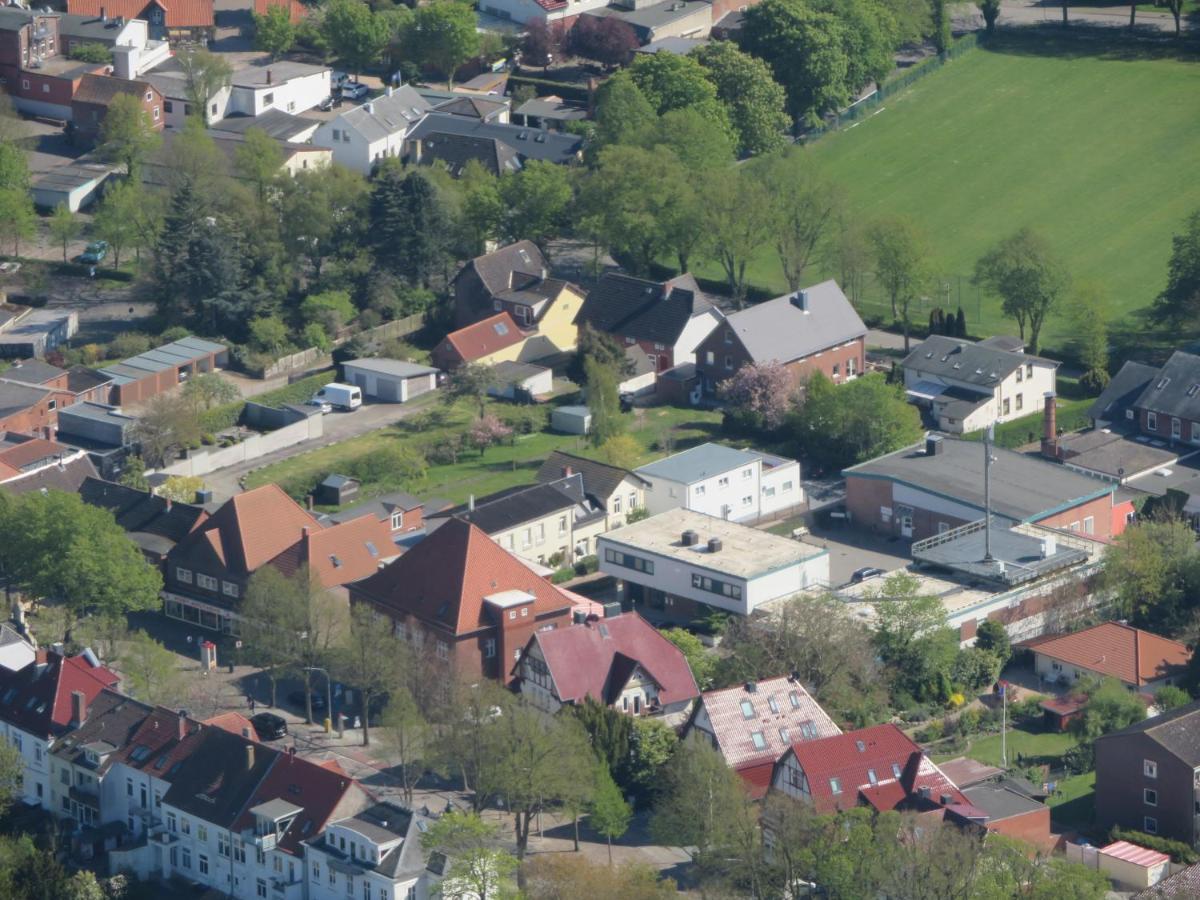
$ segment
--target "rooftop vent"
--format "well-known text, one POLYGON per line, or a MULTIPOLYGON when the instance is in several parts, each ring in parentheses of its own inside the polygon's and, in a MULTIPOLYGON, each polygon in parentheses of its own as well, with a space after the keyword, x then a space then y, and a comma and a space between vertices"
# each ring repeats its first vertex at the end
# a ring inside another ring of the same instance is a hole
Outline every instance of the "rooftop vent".
POLYGON ((756 682, 749 681, 744 684, 744 688, 747 693, 756 693, 757 687, 756 682))
POLYGON ((708 553, 719 553, 723 547, 723 543, 721 539, 716 537, 711 537, 708 542, 708 553))
POLYGON ((694 546, 699 543, 699 534, 693 530, 690 529, 683 532, 681 536, 681 542, 683 546, 688 547, 694 546))
POLYGON ((938 435, 926 435, 925 454, 931 456, 941 455, 944 451, 944 440, 942 436, 938 435))
POLYGON ((810 311, 809 294, 807 290, 803 289, 793 294, 791 300, 792 305, 807 315, 810 311))

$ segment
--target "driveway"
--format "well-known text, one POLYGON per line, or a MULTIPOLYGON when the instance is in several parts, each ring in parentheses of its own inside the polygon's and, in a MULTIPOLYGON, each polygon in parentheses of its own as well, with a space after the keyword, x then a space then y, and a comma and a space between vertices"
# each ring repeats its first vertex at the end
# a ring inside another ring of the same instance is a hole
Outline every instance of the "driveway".
POLYGON ((810 535, 804 538, 805 542, 823 547, 829 551, 830 585, 836 588, 847 584, 855 570, 866 567, 876 567, 888 572, 907 566, 911 561, 908 541, 864 534, 839 527, 830 527, 824 524, 821 516, 815 516, 810 527, 810 535))
POLYGON ((324 416, 324 434, 320 439, 309 441, 271 453, 252 461, 218 470, 204 476, 205 486, 213 491, 214 500, 220 503, 243 490, 241 480, 252 471, 297 455, 384 428, 424 409, 438 400, 438 393, 429 393, 408 404, 396 404, 368 402, 353 412, 333 412, 324 416))

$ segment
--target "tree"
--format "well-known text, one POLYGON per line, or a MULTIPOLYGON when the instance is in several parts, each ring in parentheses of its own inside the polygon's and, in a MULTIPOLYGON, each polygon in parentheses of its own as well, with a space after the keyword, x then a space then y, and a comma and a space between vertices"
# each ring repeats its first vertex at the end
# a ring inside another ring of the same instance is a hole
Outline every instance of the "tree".
POLYGON ((264 14, 253 13, 255 32, 255 49, 267 52, 273 61, 292 48, 296 38, 296 27, 292 24, 289 6, 280 4, 270 4, 264 14))
POLYGON ((66 204, 59 204, 52 215, 49 224, 50 233, 55 243, 61 245, 63 261, 67 261, 69 243, 78 237, 80 230, 80 222, 66 204))
POLYGON ((714 173, 708 187, 705 215, 701 225, 709 235, 717 258, 724 272, 733 299, 739 310, 744 304, 747 292, 746 267, 772 235, 772 219, 770 194, 765 185, 744 167, 730 167, 714 173))
POLYGON ((820 372, 809 378, 804 390, 804 400, 793 422, 798 445, 810 459, 825 467, 840 467, 874 458, 917 442, 923 434, 919 413, 905 398, 902 385, 889 384, 882 374, 869 374, 842 385, 835 385, 820 372))
POLYGON ((488 447, 499 444, 513 436, 513 429, 505 424, 495 415, 486 414, 473 422, 468 431, 468 435, 472 444, 479 449, 482 458, 488 447))
POLYGON ((1087 698, 1087 702, 1080 716, 1072 720, 1070 726, 1072 733, 1078 737, 1081 743, 1090 743, 1103 734, 1120 729, 1146 718, 1147 711, 1144 703, 1114 678, 1106 678, 1080 685, 1079 689, 1087 698))
POLYGON ((1046 319, 1069 284, 1070 279, 1065 267, 1044 238, 1026 226, 1000 242, 976 262, 973 282, 1003 299, 1003 312, 1017 320, 1020 336, 1024 340, 1026 324, 1029 328, 1030 353, 1038 353, 1040 332, 1046 319))
POLYGON ((262 316, 251 320, 249 327, 251 341, 256 348, 273 356, 279 356, 289 345, 290 331, 285 323, 277 316, 262 316))
POLYGON ((832 185, 818 174, 811 160, 802 151, 775 154, 762 160, 756 172, 768 187, 771 206, 775 250, 790 291, 798 291, 803 284, 806 271, 818 248, 836 220, 837 198, 832 185))
POLYGON ((405 174, 399 166, 385 164, 379 171, 370 194, 369 211, 371 230, 377 261, 384 267, 412 282, 428 286, 430 279, 442 263, 450 234, 450 217, 436 188, 425 172, 411 171, 405 174))
POLYGON ((741 50, 765 61, 787 93, 788 111, 794 121, 814 126, 826 112, 839 108, 847 102, 853 89, 847 82, 850 65, 845 49, 847 41, 845 28, 835 15, 811 8, 801 0, 766 0, 746 11, 740 41, 741 50))
POLYGON ((594 792, 589 813, 589 821, 592 827, 607 840, 609 865, 612 865, 612 841, 624 835, 628 829, 632 816, 632 809, 623 797, 606 764, 600 763, 596 767, 594 792))
POLYGON ((141 491, 149 491, 149 484, 145 472, 145 464, 140 456, 131 456, 126 459, 125 467, 119 478, 119 484, 141 491))
POLYGON ((0 189, 0 241, 12 241, 12 256, 18 256, 21 240, 33 237, 36 231, 36 215, 30 194, 25 188, 6 187, 0 189))
POLYGON ((347 291, 333 290, 308 295, 300 305, 300 314, 305 323, 318 323, 330 337, 336 336, 340 329, 350 324, 359 313, 347 291))
POLYGON ((129 692, 143 702, 154 705, 166 705, 176 702, 183 680, 178 667, 178 657, 144 631, 140 630, 132 633, 119 649, 118 664, 129 692))
POLYGON ((486 412, 488 389, 496 380, 493 367, 485 364, 466 362, 450 372, 442 389, 442 402, 448 405, 453 405, 463 399, 469 400, 477 406, 478 416, 481 420, 486 412))
MULTIPOLYGON (((641 143, 642 136, 653 128, 657 120, 656 111, 642 91, 627 73, 618 73, 603 83, 596 95, 596 120, 597 126, 595 143, 601 147, 616 144, 632 145, 641 143)), ((574 29, 575 34, 595 17, 581 17, 574 29)), ((599 18, 598 22, 611 21, 599 18)))
POLYGON ((127 175, 133 178, 137 177, 141 163, 162 142, 148 111, 144 108, 140 95, 120 93, 112 99, 99 129, 98 142, 100 152, 105 158, 124 164, 127 175))
POLYGON ((454 811, 446 814, 435 820, 421 836, 422 847, 426 852, 435 851, 447 857, 448 865, 441 886, 442 894, 448 896, 472 896, 482 900, 498 897, 519 865, 517 860, 500 848, 498 826, 484 821, 474 812, 465 813, 454 811))
POLYGON ((533 19, 525 24, 525 32, 521 40, 522 62, 527 58, 530 64, 547 68, 561 50, 563 30, 540 19, 533 19))
POLYGON ((511 240, 529 239, 541 245, 558 234, 565 224, 573 198, 570 169, 551 162, 530 159, 519 172, 505 176, 499 183, 499 198, 503 207, 506 236, 511 240))
MULTIPOLYGON (((669 110, 660 116, 656 125, 646 137, 646 145, 652 150, 665 147, 670 149, 687 170, 694 173, 704 173, 731 165, 735 156, 735 138, 723 122, 704 115, 701 111, 691 106, 669 110)), ((690 223, 692 231, 697 231, 694 218, 690 223)))
POLYGON ((232 77, 232 67, 225 58, 200 47, 195 47, 175 55, 185 76, 185 89, 189 103, 200 112, 200 121, 207 127, 210 113, 209 103, 219 92, 230 85, 232 77))
POLYGON ((951 672, 958 650, 957 632, 948 627, 945 609, 939 596, 919 594, 920 582, 909 574, 896 574, 888 577, 880 587, 867 593, 864 599, 874 603, 876 611, 875 643, 881 659, 889 669, 891 681, 896 688, 920 700, 946 700, 951 692, 951 672))
POLYGON ((405 32, 404 39, 408 57, 422 65, 430 66, 446 76, 448 89, 452 87, 454 75, 458 68, 480 52, 480 41, 474 12, 470 6, 455 2, 440 2, 417 8, 412 23, 405 32))
POLYGON ((593 863, 584 857, 559 854, 540 854, 527 862, 524 894, 530 900, 564 900, 571 897, 620 898, 624 900, 675 900, 677 893, 675 883, 668 878, 660 879, 657 871, 648 865, 632 863, 615 866, 593 863))
POLYGON ((1001 4, 1000 0, 977 0, 978 7, 985 20, 986 33, 990 35, 994 33, 996 21, 1001 11, 1001 4))
POLYGON ((972 900, 1006 900, 1017 897, 1033 900, 1100 900, 1108 894, 1111 886, 1105 873, 1059 858, 1030 855, 1029 844, 998 834, 988 836, 972 889, 972 900))
POLYGON ((397 771, 404 803, 411 808, 416 785, 424 773, 426 765, 432 754, 433 732, 407 688, 403 686, 397 686, 390 689, 388 704, 385 708, 380 725, 383 741, 392 754, 389 760, 395 764, 392 771, 397 771))
POLYGON ((1003 666, 1012 655, 1011 642, 1007 630, 1003 624, 996 620, 986 619, 978 625, 976 632, 976 647, 994 654, 1003 666))
POLYGON ((236 385, 216 373, 206 373, 194 377, 185 383, 182 394, 204 411, 214 407, 235 402, 240 399, 241 395, 236 385))
POLYGON ((680 745, 669 767, 665 769, 661 794, 650 821, 650 831, 656 843, 679 847, 695 847, 697 856, 704 857, 728 844, 732 813, 749 801, 741 777, 728 766, 721 754, 706 744, 689 742, 680 745))
POLYGON ((321 32, 334 56, 341 60, 356 77, 366 68, 376 61, 390 40, 390 30, 384 18, 373 14, 370 8, 360 0, 331 0, 326 5, 321 24, 321 32))
POLYGON ((716 88, 717 98, 726 106, 732 126, 737 135, 737 148, 740 154, 764 154, 783 146, 789 123, 786 107, 786 92, 774 78, 768 65, 762 60, 741 51, 731 41, 716 41, 692 51, 692 55, 697 59, 716 88))
POLYGON ((898 217, 874 223, 868 230, 868 236, 874 255, 876 277, 889 297, 893 316, 899 316, 902 325, 905 343, 905 354, 910 350, 910 308, 913 301, 917 300, 930 281, 929 252, 925 236, 913 220, 907 217, 898 217))
POLYGON ((5 815, 21 793, 24 775, 24 761, 20 751, 6 741, 0 744, 0 815, 5 815))
POLYGON ((585 363, 587 405, 591 416, 590 440, 593 446, 600 446, 624 431, 625 423, 620 407, 617 370, 589 358, 585 363))
POLYGON ((1108 306, 1106 294, 1102 285, 1094 281, 1088 281, 1078 284, 1074 289, 1071 301, 1073 328, 1077 355, 1084 370, 1079 384, 1087 390, 1098 393, 1106 387, 1110 379, 1108 371, 1109 357, 1109 336, 1107 318, 1108 306))
POLYGON ((697 685, 701 691, 708 690, 712 685, 717 662, 717 657, 709 651, 695 634, 682 628, 676 627, 659 632, 683 653, 697 685))
POLYGON ((201 425, 195 414, 195 408, 191 402, 180 396, 164 394, 153 398, 147 403, 132 431, 132 437, 139 446, 142 458, 149 465, 156 468, 163 466, 181 449, 198 443, 201 435, 201 425))
MULTIPOLYGON (((30 177, 27 160, 24 151, 10 139, 0 140, 0 188, 19 188, 27 191, 30 186, 30 177)), ((11 106, 0 110, 0 126, 7 127, 12 115, 11 106)))
POLYGON ((351 610, 349 633, 336 655, 335 668, 341 679, 356 690, 361 696, 363 735, 362 746, 370 746, 369 720, 371 699, 385 691, 391 683, 397 642, 381 619, 379 614, 366 605, 360 605, 351 610))
POLYGON ((900 42, 895 17, 885 5, 874 0, 817 0, 815 7, 836 17, 842 26, 843 49, 847 59, 846 87, 852 98, 871 82, 882 83, 895 66, 894 57, 900 42))
POLYGON ((576 55, 593 60, 610 69, 623 63, 640 44, 636 33, 631 25, 616 18, 580 16, 570 33, 571 49, 576 55))
POLYGON ((1172 251, 1168 266, 1167 285, 1155 300, 1153 311, 1156 319, 1165 325, 1175 327, 1194 324, 1200 314, 1200 208, 1185 220, 1183 230, 1172 237, 1172 251))
POLYGON ((1200 555, 1195 546, 1195 537, 1189 525, 1181 518, 1168 517, 1143 519, 1125 529, 1105 553, 1101 573, 1102 582, 1112 594, 1116 615, 1130 619, 1136 626, 1155 630, 1175 631, 1186 623, 1193 609, 1193 598, 1200 587, 1200 555))
POLYGON ((105 194, 98 207, 93 220, 93 228, 97 236, 106 241, 111 249, 114 268, 118 267, 122 251, 137 240, 137 228, 134 209, 142 194, 139 184, 127 179, 110 187, 105 194))
POLYGON ((1181 17, 1184 6, 1184 0, 1165 0, 1165 4, 1173 15, 1175 24, 1175 35, 1178 39, 1181 33, 1181 17))
MULTIPOLYGON (((949 47, 952 39, 951 28, 951 13, 947 0, 932 0, 933 20, 933 30, 932 37, 935 49, 940 54, 945 54, 949 47)), ((1066 4, 1065 0, 1063 6, 1064 22, 1066 15, 1066 4)))
POLYGON ((1192 699, 1187 691, 1173 685, 1167 685, 1158 689, 1154 694, 1155 705, 1163 712, 1191 703, 1192 699))
POLYGON ((675 110, 690 109, 715 122, 732 135, 732 131, 726 110, 717 98, 717 88, 696 58, 668 53, 656 54, 638 54, 625 71, 659 115, 675 110))
MULTIPOLYGON (((237 145, 234 156, 234 168, 239 176, 253 184, 260 204, 266 199, 268 187, 279 178, 284 162, 282 153, 277 142, 259 128, 250 128, 245 133, 243 141, 237 145)), ((281 10, 280 6, 269 6, 270 13, 281 10)))
MULTIPOLYGON (((490 678, 476 683, 452 682, 450 702, 439 701, 439 708, 443 711, 434 752, 436 767, 446 775, 461 778, 464 791, 470 793, 474 811, 482 811, 491 799, 487 792, 488 775, 484 772, 492 762, 492 748, 487 744, 494 719, 507 715, 514 702, 513 695, 490 678)), ((444 665, 437 675, 445 679, 444 665)))
POLYGON ((744 365, 718 385, 718 395, 725 404, 726 412, 733 422, 735 428, 761 432, 773 431, 782 424, 791 407, 794 390, 792 376, 784 366, 774 361, 744 365))
POLYGON ((632 470, 643 453, 643 449, 640 443, 629 434, 617 434, 603 442, 598 449, 598 455, 602 460, 610 465, 632 470))
POLYGON ((296 641, 296 630, 299 626, 295 599, 295 584, 276 567, 263 565, 253 573, 246 588, 239 612, 242 622, 242 630, 248 650, 256 664, 265 671, 270 683, 270 706, 276 706, 276 691, 280 670, 293 661, 292 651, 296 641))
POLYGON ((180 503, 194 503, 198 492, 203 489, 204 483, 202 478, 198 476, 192 476, 172 475, 165 480, 161 486, 156 489, 158 496, 180 503))
POLYGON ((479 160, 470 160, 464 168, 458 182, 462 195, 458 221, 459 236, 456 240, 468 254, 476 254, 483 251, 485 242, 499 234, 505 218, 505 209, 500 193, 500 181, 483 167, 479 160))

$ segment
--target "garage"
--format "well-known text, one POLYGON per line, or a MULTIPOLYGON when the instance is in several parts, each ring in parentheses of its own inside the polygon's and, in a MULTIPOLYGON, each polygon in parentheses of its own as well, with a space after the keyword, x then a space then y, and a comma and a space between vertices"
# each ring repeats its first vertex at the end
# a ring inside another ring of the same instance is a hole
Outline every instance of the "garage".
POLYGON ((553 391, 553 373, 551 369, 543 366, 512 361, 504 361, 494 365, 493 370, 496 382, 489 386, 487 391, 490 396, 521 402, 531 402, 539 398, 548 397, 553 391))
POLYGON ((438 369, 432 367, 406 361, 382 358, 349 360, 343 364, 343 382, 360 387, 364 396, 383 402, 403 403, 435 389, 437 384, 438 369))

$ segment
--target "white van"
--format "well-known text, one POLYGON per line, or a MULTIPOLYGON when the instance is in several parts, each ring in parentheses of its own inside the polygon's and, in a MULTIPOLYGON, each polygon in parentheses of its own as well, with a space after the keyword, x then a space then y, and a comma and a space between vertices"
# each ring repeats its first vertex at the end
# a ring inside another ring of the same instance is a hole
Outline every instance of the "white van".
POLYGON ((333 382, 326 385, 316 392, 310 400, 310 405, 320 405, 328 402, 332 407, 348 411, 354 410, 362 406, 362 393, 360 387, 333 382))

